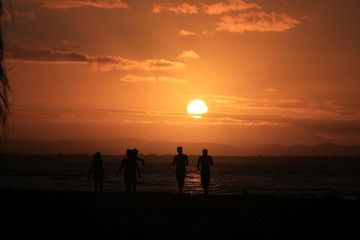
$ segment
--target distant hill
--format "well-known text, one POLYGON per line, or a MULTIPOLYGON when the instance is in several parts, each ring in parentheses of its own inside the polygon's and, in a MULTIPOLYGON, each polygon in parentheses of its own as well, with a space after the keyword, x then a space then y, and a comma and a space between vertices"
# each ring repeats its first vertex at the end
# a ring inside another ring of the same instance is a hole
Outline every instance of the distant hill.
POLYGON ((233 156, 238 155, 243 155, 241 151, 237 148, 225 145, 213 143, 177 143, 161 141, 163 142, 156 141, 152 142, 141 139, 131 138, 127 138, 123 139, 90 140, 49 141, 23 140, 12 139, 8 141, 6 148, 6 153, 29 154, 55 154, 59 153, 66 154, 79 154, 83 153, 90 154, 99 151, 104 154, 117 155, 124 154, 129 147, 130 149, 137 148, 141 154, 157 154, 161 155, 168 154, 176 154, 176 149, 180 144, 184 149, 184 153, 189 154, 201 154, 202 149, 207 148, 212 155, 229 155, 233 156))
POLYGON ((360 145, 339 145, 328 143, 323 143, 323 144, 308 146, 310 145, 296 145, 288 146, 277 144, 259 145, 249 150, 250 155, 278 156, 284 155, 303 156, 321 156, 325 155, 330 156, 360 156, 360 145))
POLYGON ((176 149, 180 144, 184 149, 184 153, 200 155, 203 148, 207 148, 210 155, 245 156, 255 155, 264 156, 280 156, 284 155, 301 156, 320 156, 324 155, 331 156, 360 156, 360 145, 338 145, 327 143, 312 146, 304 145, 298 145, 288 146, 277 144, 269 144, 259 145, 246 149, 242 149, 222 144, 214 143, 178 143, 162 141, 148 141, 136 138, 125 138, 121 139, 91 140, 88 139, 78 140, 50 141, 24 140, 14 139, 10 139, 6 146, 6 153, 29 154, 56 154, 60 153, 65 154, 91 154, 100 150, 103 154, 116 155, 121 155, 125 153, 126 149, 131 148, 138 148, 141 154, 157 154, 161 155, 168 154, 176 154, 176 149))
POLYGON ((177 154, 176 150, 178 146, 182 146, 185 154, 192 154, 201 155, 204 148, 208 149, 210 155, 227 155, 231 156, 240 155, 244 155, 246 151, 230 146, 221 144, 213 143, 184 143, 162 142, 149 142, 142 145, 139 149, 142 153, 147 154, 151 153, 164 154, 177 154))
POLYGON ((72 154, 93 153, 99 151, 105 154, 112 154, 114 155, 123 154, 127 148, 133 148, 136 146, 140 146, 148 142, 142 139, 130 138, 126 138, 122 139, 116 139, 94 140, 85 139, 81 140, 48 141, 28 140, 23 140, 13 139, 9 140, 6 146, 6 153, 33 154, 55 154, 59 153, 66 154, 72 154))

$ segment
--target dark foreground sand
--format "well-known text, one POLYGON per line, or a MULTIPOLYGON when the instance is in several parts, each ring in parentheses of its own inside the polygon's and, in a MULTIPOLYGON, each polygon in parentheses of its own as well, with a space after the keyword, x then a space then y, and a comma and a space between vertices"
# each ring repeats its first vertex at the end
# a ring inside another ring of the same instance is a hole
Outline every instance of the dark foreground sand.
POLYGON ((106 192, 99 194, 91 192, 30 191, 24 190, 0 190, 1 202, 1 234, 10 234, 12 238, 17 235, 58 237, 56 236, 91 235, 117 235, 125 239, 133 238, 160 239, 210 238, 215 239, 321 239, 332 237, 342 239, 357 239, 359 234, 360 200, 344 200, 333 198, 318 199, 310 198, 298 198, 263 196, 202 196, 178 195, 163 193, 137 193, 133 195, 106 192))

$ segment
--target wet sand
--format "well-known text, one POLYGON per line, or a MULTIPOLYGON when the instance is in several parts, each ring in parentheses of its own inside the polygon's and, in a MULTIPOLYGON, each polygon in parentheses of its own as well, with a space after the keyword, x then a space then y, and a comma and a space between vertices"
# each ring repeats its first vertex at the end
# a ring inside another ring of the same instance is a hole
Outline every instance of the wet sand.
POLYGON ((336 198, 305 198, 247 195, 222 196, 208 195, 180 195, 165 193, 140 193, 132 194, 108 192, 99 193, 85 192, 14 190, 0 190, 2 211, 2 234, 37 236, 41 235, 50 237, 80 235, 117 235, 126 239, 141 238, 166 239, 203 238, 208 237, 214 239, 300 239, 336 237, 344 239, 358 235, 357 229, 359 225, 360 200, 344 200, 336 198))

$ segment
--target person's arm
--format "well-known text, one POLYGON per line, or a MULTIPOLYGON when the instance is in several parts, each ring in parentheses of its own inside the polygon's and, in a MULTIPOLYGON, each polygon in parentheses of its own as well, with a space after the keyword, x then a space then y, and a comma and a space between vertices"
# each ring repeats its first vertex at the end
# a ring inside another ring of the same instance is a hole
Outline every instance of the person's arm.
POLYGON ((185 162, 185 166, 187 166, 189 164, 188 157, 186 154, 185 162))
POLYGON ((137 160, 142 162, 142 166, 144 166, 145 160, 140 158, 137 158, 137 160))
POLYGON ((172 166, 175 166, 176 164, 175 155, 174 157, 172 166))
POLYGON ((198 171, 200 171, 200 156, 197 162, 197 167, 198 171))
POLYGON ((211 165, 214 165, 212 156, 211 158, 211 162, 210 160, 211 165))
POLYGON ((121 163, 120 167, 117 172, 116 175, 117 177, 119 174, 119 173, 122 169, 124 165, 124 158, 121 163))

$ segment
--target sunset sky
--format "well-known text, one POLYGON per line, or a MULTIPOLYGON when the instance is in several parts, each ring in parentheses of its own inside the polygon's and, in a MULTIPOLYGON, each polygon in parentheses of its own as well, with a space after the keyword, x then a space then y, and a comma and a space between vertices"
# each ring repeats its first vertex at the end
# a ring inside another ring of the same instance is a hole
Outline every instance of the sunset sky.
POLYGON ((203 0, 199 1, 167 0, 15 0, 5 5, 6 15, 2 17, 8 74, 13 91, 9 138, 46 140, 127 138, 131 137, 157 141, 188 142, 216 142, 240 147, 249 144, 279 143, 284 144, 315 144, 327 142, 341 144, 360 144, 360 0, 203 0), (201 118, 194 119, 187 112, 187 104, 194 99, 201 99, 206 102, 209 111, 201 118))

